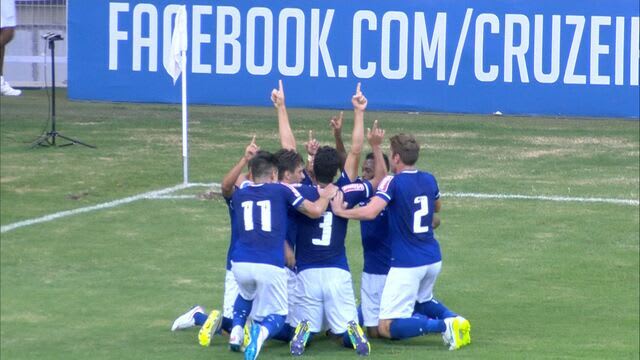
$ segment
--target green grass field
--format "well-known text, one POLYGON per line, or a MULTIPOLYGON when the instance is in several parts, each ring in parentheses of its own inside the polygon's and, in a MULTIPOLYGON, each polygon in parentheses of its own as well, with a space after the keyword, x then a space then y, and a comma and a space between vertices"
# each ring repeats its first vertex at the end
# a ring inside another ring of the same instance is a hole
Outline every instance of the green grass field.
MULTIPOLYGON (((1 359, 237 359, 241 356, 227 351, 224 338, 216 338, 211 349, 197 346, 197 328, 174 333, 168 331, 173 319, 197 302, 209 308, 221 306, 226 252, 230 233, 225 203, 216 196, 210 200, 180 199, 149 199, 2 232, 0 244, 1 359)), ((446 351, 437 335, 400 342, 373 340, 371 359, 399 359, 626 358, 639 359, 639 270, 640 215, 638 205, 565 201, 472 198, 443 196, 442 223, 436 234, 441 244, 444 266, 435 290, 439 299, 471 321, 473 344, 456 352, 446 351)), ((182 182, 180 106, 69 102, 63 90, 58 95, 58 131, 97 146, 96 150, 78 146, 30 149, 29 145, 47 124, 47 99, 45 91, 26 91, 21 98, 0 98, 0 213, 2 226, 66 210, 81 208, 173 186, 182 182)), ((439 115, 369 112, 365 118, 365 127, 378 118, 388 135, 409 131, 423 144, 418 166, 436 174, 442 193, 514 194, 639 200, 640 121, 439 115)), ((278 148, 276 113, 272 108, 204 107, 190 106, 191 182, 218 182, 239 157, 254 133, 262 149, 278 148)), ((313 129, 321 143, 330 145, 329 110, 289 109, 290 118, 301 149, 308 130, 313 129)), ((357 355, 320 336, 303 356, 310 359, 353 358, 357 355)), ((351 224, 347 244, 357 295, 362 262, 358 225, 351 224)), ((270 359, 289 357, 287 345, 271 341, 259 357, 270 359)), ((344 137, 350 139, 352 114, 346 110, 344 137)), ((175 194, 207 193, 208 188, 193 188, 175 194)))

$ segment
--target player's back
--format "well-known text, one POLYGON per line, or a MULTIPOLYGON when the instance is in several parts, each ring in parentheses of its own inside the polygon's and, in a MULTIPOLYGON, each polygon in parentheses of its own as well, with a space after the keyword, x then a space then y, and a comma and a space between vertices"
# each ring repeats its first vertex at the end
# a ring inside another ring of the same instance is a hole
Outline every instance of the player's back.
POLYGON ((296 206, 301 203, 303 199, 297 191, 289 186, 278 183, 266 183, 264 184, 252 184, 235 192, 232 198, 234 209, 233 213, 237 226, 237 243, 232 255, 232 260, 236 262, 246 262, 272 264, 280 267, 284 267, 284 245, 287 229, 287 210, 292 206, 296 206))
POLYGON ((441 260, 440 248, 431 226, 435 209, 435 204, 440 195, 436 179, 431 173, 414 170, 408 170, 386 178, 382 182, 378 190, 377 196, 389 201, 388 207, 389 219, 389 234, 391 242, 391 266, 398 267, 412 267, 425 265, 437 262, 441 260))
MULTIPOLYGON (((348 224, 348 220, 334 215, 329 206, 323 216, 318 219, 312 219, 299 214, 296 220, 297 224, 296 257, 296 266, 299 272, 309 268, 336 267, 349 271, 346 255, 345 242, 348 224)), ((341 189, 345 195, 345 200, 350 208, 367 198, 371 192, 371 184, 355 184, 343 185, 341 189)), ((320 197, 316 186, 301 185, 297 188, 304 198, 314 202, 320 197)))

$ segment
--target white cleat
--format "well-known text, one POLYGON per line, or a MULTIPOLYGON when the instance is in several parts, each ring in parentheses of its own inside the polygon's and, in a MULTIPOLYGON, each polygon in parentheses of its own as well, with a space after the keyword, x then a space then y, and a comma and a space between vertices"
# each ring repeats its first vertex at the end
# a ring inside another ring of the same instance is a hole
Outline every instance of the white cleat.
POLYGON ((20 96, 22 92, 21 90, 15 89, 11 87, 9 83, 4 80, 4 77, 0 77, 0 91, 1 95, 6 96, 20 96))
POLYGON ((174 322, 171 328, 171 331, 174 331, 189 328, 195 326, 195 322, 194 315, 198 312, 205 313, 205 309, 198 305, 196 305, 188 311, 177 318, 174 322))

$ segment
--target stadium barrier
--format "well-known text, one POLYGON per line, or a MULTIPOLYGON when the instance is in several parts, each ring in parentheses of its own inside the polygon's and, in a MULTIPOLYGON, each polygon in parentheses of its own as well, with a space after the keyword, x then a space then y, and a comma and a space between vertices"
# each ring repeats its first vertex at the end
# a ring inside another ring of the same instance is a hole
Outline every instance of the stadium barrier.
MULTIPOLYGON (((347 108, 356 82, 361 81, 373 109, 469 113, 492 113, 567 116, 640 117, 640 6, 638 0, 528 1, 504 0, 418 0, 392 1, 372 0, 276 1, 257 0, 229 1, 186 0, 190 43, 188 53, 189 103, 237 105, 269 105, 269 90, 284 78, 288 105, 321 108, 347 108)), ((72 99, 149 102, 180 102, 180 86, 174 86, 163 65, 168 62, 172 29, 179 4, 169 1, 71 1, 68 5, 69 46, 69 95, 72 99)))

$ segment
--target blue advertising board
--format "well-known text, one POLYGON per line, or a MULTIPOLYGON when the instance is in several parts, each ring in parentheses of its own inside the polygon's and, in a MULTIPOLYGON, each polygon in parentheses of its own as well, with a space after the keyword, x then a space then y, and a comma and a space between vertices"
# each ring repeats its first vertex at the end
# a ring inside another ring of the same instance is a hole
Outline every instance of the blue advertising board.
POLYGON ((68 4, 69 48, 69 97, 73 99, 144 102, 180 102, 180 86, 174 84, 162 65, 169 62, 171 35, 179 5, 186 5, 189 46, 187 56, 188 100, 190 104, 269 105, 270 90, 283 78, 289 106, 348 108, 357 81, 361 83, 372 109, 469 113, 490 113, 575 116, 640 117, 640 3, 636 0, 529 1, 519 0, 421 0, 387 1, 378 0, 268 1, 264 0, 108 1, 70 0, 68 4))

